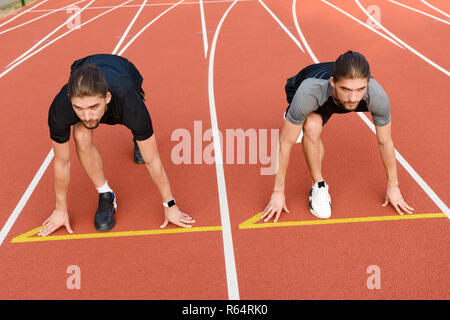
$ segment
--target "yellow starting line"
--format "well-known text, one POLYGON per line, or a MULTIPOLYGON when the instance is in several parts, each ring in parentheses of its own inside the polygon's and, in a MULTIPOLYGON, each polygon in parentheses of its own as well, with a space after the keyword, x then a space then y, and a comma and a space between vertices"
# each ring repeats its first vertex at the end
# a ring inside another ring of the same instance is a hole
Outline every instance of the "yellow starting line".
POLYGON ((245 221, 239 225, 239 229, 253 229, 260 228, 281 227, 300 226, 313 225, 334 224, 343 223, 364 222, 381 221, 404 220, 416 219, 437 218, 448 218, 444 213, 413 214, 400 215, 390 216, 364 217, 356 218, 325 219, 321 220, 320 219, 314 220, 280 222, 255 223, 261 219, 262 211, 251 218, 245 221))
MULTIPOLYGON (((84 239, 103 238, 150 235, 194 232, 217 231, 223 230, 221 226, 210 226, 185 228, 163 229, 158 229, 131 231, 109 232, 104 232, 81 234, 74 234, 47 236, 43 237, 39 236, 35 236, 43 226, 41 226, 22 234, 12 239, 11 243, 36 242, 59 240, 67 240, 84 239)), ((444 213, 436 213, 418 214, 369 217, 332 219, 295 221, 259 223, 262 211, 249 219, 239 224, 239 229, 253 229, 277 227, 287 227, 313 225, 336 224, 343 223, 366 222, 381 221, 404 220, 418 219, 439 218, 448 218, 444 213)))
POLYGON ((53 236, 43 236, 31 237, 38 233, 43 226, 41 226, 28 232, 22 234, 16 237, 11 240, 12 243, 29 242, 49 241, 56 240, 67 240, 82 239, 101 238, 135 236, 162 234, 184 233, 189 232, 193 232, 216 231, 223 230, 220 226, 195 227, 187 228, 163 229, 142 230, 136 231, 105 232, 94 233, 80 234, 73 234, 53 236))

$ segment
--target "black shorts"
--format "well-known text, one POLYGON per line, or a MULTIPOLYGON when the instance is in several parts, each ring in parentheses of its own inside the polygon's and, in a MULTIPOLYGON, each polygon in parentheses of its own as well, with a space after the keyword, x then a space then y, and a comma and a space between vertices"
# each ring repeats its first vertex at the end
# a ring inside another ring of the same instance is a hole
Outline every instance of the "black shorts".
MULTIPOLYGON (((320 108, 317 110, 313 112, 321 115, 322 119, 322 126, 324 126, 328 121, 331 117, 334 112, 333 111, 326 108, 320 108)), ((286 110, 286 115, 290 107, 290 105, 289 105, 286 110)))

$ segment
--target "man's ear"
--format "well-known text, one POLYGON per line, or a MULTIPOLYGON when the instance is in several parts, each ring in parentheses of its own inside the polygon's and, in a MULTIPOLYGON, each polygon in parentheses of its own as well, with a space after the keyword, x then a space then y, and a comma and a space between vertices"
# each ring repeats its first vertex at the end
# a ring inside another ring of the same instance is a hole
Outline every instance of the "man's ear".
POLYGON ((332 78, 331 76, 329 80, 332 87, 335 88, 335 82, 333 76, 332 78))
POLYGON ((108 91, 106 95, 106 103, 108 104, 111 100, 112 96, 110 92, 108 91))

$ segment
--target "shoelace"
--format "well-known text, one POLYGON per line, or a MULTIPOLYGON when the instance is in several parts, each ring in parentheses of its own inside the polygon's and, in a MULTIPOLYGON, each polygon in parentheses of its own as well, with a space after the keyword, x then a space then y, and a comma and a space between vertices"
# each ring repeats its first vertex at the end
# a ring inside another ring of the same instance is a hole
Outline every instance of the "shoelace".
POLYGON ((107 214, 108 212, 112 211, 113 204, 113 200, 112 198, 110 199, 100 197, 99 200, 99 207, 101 208, 100 212, 103 214, 107 214))

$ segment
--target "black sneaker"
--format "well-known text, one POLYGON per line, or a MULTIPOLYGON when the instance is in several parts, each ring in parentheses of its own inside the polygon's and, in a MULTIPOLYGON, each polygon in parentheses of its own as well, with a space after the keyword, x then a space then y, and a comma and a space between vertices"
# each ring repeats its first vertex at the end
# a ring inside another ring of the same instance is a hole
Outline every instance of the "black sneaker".
POLYGON ((143 159, 139 149, 137 143, 135 139, 133 139, 134 147, 134 162, 138 164, 142 164, 146 162, 143 159))
POLYGON ((116 200, 114 193, 111 192, 99 193, 99 203, 94 219, 94 225, 97 231, 108 231, 112 229, 115 224, 114 215, 117 209, 117 205, 116 200))

